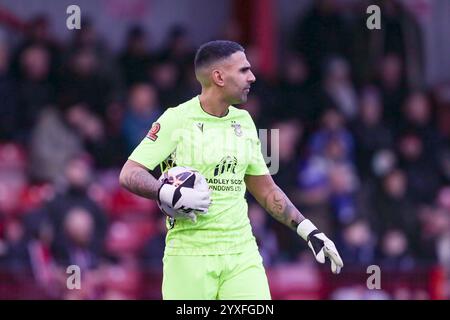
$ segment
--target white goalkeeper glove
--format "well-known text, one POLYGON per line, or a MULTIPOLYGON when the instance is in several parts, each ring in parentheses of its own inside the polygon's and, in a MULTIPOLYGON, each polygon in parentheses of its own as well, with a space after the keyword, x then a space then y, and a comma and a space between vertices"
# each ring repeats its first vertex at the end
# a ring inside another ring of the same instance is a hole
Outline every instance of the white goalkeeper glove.
POLYGON ((196 213, 202 214, 206 214, 211 203, 211 191, 200 191, 192 188, 184 187, 181 185, 177 187, 166 183, 161 186, 158 193, 158 198, 161 203, 169 204, 175 211, 177 215, 173 218, 185 217, 189 218, 195 223, 197 219, 196 213))
POLYGON ((309 219, 305 219, 299 224, 297 228, 297 232, 308 244, 314 255, 316 259, 319 263, 325 263, 325 258, 328 257, 331 262, 331 269, 334 274, 339 274, 343 266, 343 262, 336 248, 334 243, 323 233, 318 231, 316 227, 309 219))

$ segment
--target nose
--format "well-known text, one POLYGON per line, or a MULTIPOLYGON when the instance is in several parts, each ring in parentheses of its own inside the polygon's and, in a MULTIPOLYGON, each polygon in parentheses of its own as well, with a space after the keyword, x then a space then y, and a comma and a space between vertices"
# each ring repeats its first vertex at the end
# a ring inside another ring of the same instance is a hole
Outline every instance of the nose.
POLYGON ((250 70, 250 76, 248 80, 249 83, 252 83, 256 81, 256 78, 252 72, 250 70))

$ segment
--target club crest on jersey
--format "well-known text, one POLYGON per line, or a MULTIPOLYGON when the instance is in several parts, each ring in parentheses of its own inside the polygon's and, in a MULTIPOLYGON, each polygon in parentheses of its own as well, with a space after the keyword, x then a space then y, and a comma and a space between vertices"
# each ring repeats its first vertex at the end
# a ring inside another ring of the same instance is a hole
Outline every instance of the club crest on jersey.
POLYGON ((235 122, 237 121, 232 121, 231 127, 235 128, 234 129, 235 134, 239 137, 242 136, 242 129, 240 124, 238 123, 235 122))
POLYGON ((153 141, 156 141, 158 137, 157 134, 160 130, 160 124, 157 122, 155 122, 152 126, 146 137, 153 141))

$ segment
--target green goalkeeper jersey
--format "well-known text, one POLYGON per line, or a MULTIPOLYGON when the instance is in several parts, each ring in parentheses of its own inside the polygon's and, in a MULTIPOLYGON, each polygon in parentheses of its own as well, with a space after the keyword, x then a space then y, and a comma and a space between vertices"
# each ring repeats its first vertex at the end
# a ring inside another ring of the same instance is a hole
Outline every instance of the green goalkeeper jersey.
POLYGON ((176 107, 167 109, 152 126, 148 134, 128 158, 152 170, 161 163, 165 163, 169 160, 179 166, 187 166, 197 169, 206 179, 212 192, 212 202, 207 214, 198 216, 197 224, 187 219, 177 219, 167 233, 165 255, 208 255, 238 253, 256 246, 248 216, 248 208, 245 196, 246 187, 244 180, 245 175, 264 175, 269 173, 261 152, 261 148, 254 122, 247 111, 230 106, 226 115, 222 117, 216 117, 205 112, 200 105, 198 96, 176 107))

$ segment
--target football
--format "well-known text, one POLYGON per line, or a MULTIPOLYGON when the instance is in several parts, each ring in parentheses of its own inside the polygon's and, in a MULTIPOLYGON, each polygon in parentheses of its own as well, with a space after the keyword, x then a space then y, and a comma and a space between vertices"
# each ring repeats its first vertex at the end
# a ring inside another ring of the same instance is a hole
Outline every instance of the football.
MULTIPOLYGON (((192 188, 196 189, 200 191, 208 191, 209 187, 204 176, 194 169, 189 167, 181 166, 177 166, 171 168, 160 176, 159 180, 163 183, 171 184, 176 188, 186 187, 187 188, 192 188)), ((183 211, 183 213, 188 213, 194 210, 193 209, 185 208, 181 208, 177 210, 170 205, 165 203, 161 203, 158 199, 157 203, 161 211, 167 215, 171 217, 175 217, 178 211, 183 211)), ((181 192, 175 192, 174 197, 174 204, 181 196, 181 192)))

